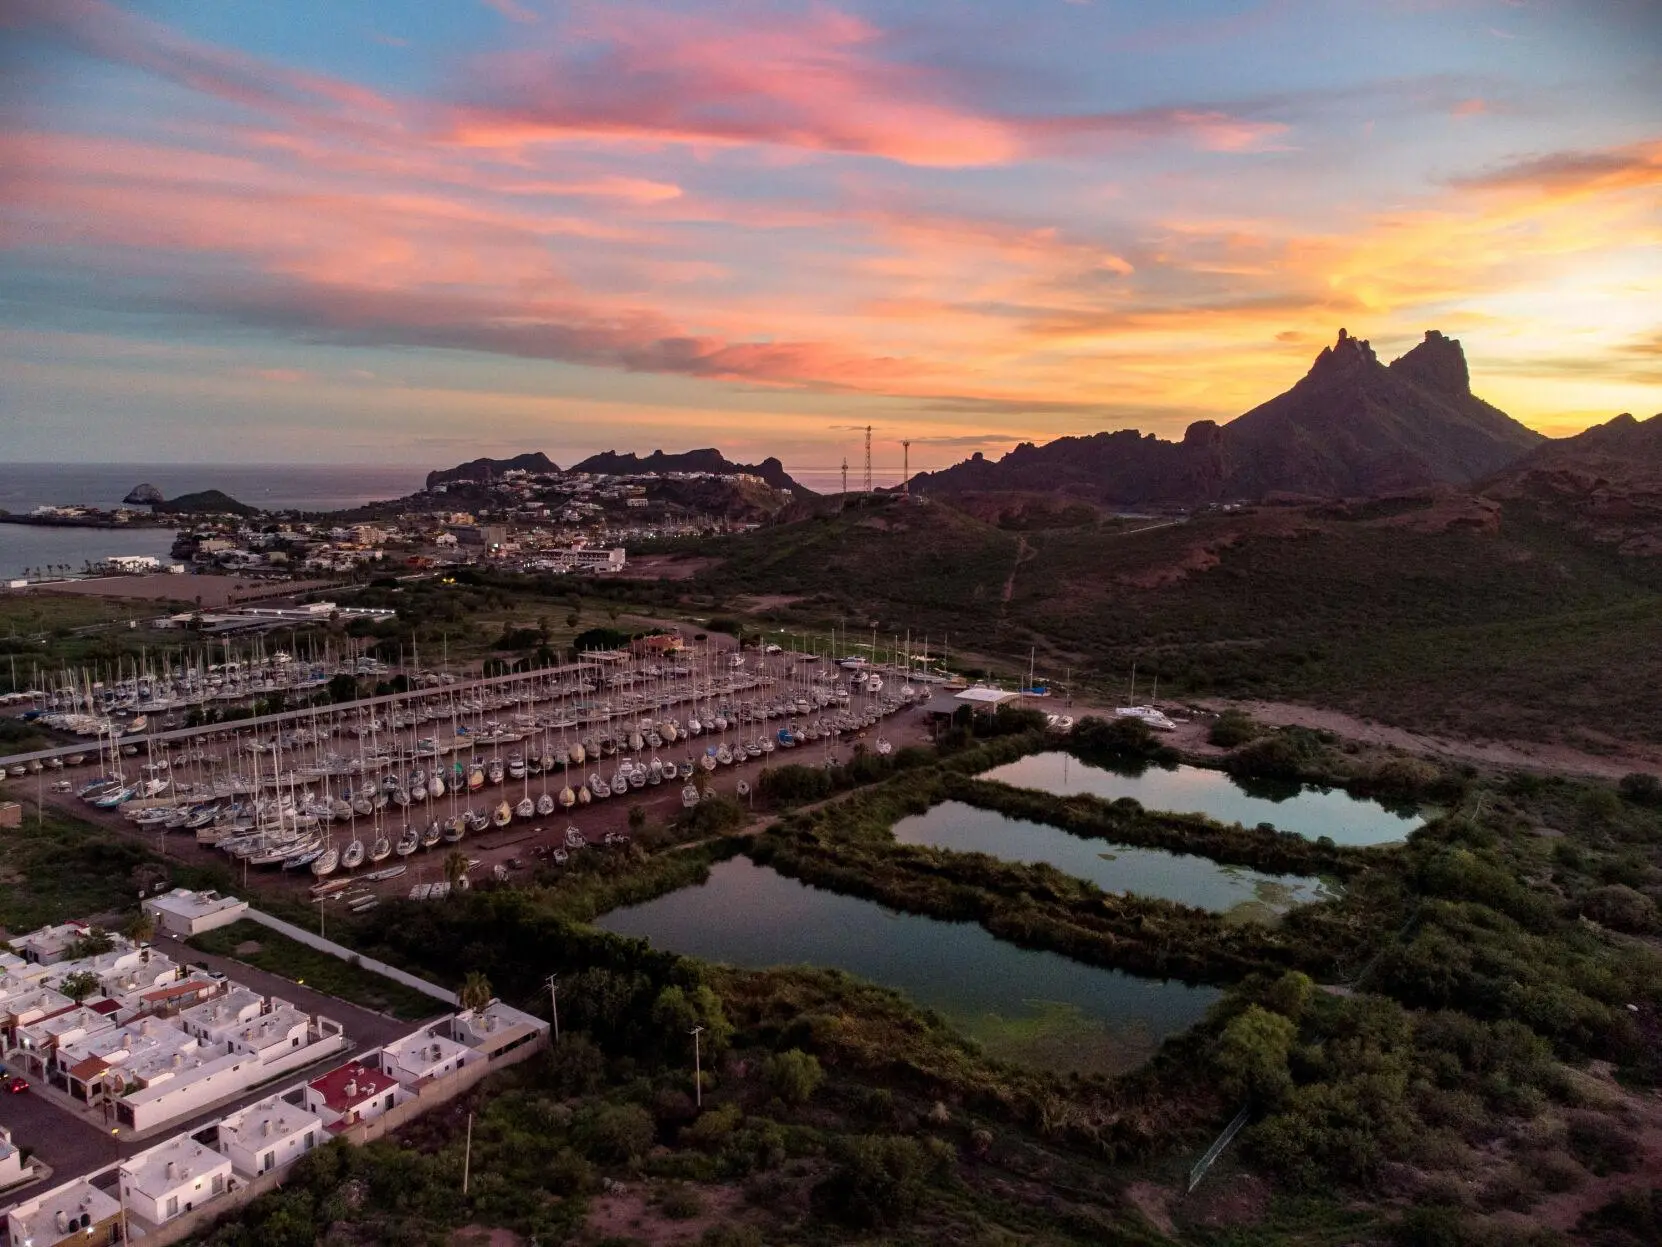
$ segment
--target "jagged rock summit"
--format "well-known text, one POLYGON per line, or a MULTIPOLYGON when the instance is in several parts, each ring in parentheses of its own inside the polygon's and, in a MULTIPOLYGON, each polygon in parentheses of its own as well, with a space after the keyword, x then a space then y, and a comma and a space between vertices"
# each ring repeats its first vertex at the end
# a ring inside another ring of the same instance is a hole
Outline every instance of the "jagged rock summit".
POLYGON ((1323 348, 1306 374, 1287 391, 1222 425, 1210 420, 1193 423, 1178 443, 1130 430, 1019 446, 995 463, 979 457, 912 481, 914 491, 946 494, 968 490, 1062 490, 1110 504, 1191 504, 1289 494, 1342 498, 1440 484, 1468 485, 1494 473, 1540 444, 1542 437, 1471 393, 1468 365, 1459 342, 1431 329, 1422 342, 1387 367, 1368 342, 1340 329, 1334 345, 1323 348))
POLYGON ((157 487, 149 483, 141 483, 132 488, 122 500, 124 505, 151 505, 164 501, 164 495, 157 487))
POLYGON ((680 453, 668 454, 658 448, 644 458, 632 452, 622 454, 609 450, 592 456, 574 465, 572 471, 612 475, 628 475, 652 472, 703 472, 720 475, 747 474, 756 476, 778 489, 784 489, 800 496, 807 496, 813 493, 789 476, 778 458, 768 457, 758 464, 750 465, 730 461, 716 448, 702 448, 680 453))

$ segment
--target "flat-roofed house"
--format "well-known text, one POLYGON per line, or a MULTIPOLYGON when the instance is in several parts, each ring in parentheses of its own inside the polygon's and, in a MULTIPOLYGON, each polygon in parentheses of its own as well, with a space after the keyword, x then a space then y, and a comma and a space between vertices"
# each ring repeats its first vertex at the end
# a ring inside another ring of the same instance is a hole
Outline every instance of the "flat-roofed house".
POLYGON ((72 1242, 79 1247, 107 1247, 118 1239, 120 1227, 120 1205, 117 1199, 83 1179, 77 1179, 17 1204, 6 1213, 9 1241, 16 1246, 49 1247, 72 1242))
POLYGON ((120 1166, 119 1179, 123 1197, 129 1209, 153 1224, 160 1224, 192 1211, 214 1197, 224 1194, 231 1176, 232 1160, 186 1135, 180 1135, 132 1157, 120 1166))
POLYGON ((308 1082, 305 1091, 305 1106, 322 1117, 328 1129, 338 1132, 380 1116, 408 1095, 394 1077, 355 1060, 308 1082))
POLYGON ((252 1177, 289 1164, 317 1146, 329 1137, 322 1117, 310 1110, 274 1095, 251 1105, 221 1120, 218 1129, 218 1147, 238 1172, 252 1177))

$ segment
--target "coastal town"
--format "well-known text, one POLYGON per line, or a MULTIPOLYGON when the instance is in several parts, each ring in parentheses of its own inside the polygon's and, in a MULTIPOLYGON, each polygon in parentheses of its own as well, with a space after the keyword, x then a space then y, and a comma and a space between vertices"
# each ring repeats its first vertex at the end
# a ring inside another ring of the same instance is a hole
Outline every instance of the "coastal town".
POLYGON ((140 485, 127 497, 141 501, 107 509, 81 504, 43 504, 19 515, 0 515, 0 523, 99 529, 163 528, 175 531, 171 556, 110 556, 75 566, 36 568, 10 582, 13 589, 47 581, 117 575, 199 572, 264 580, 315 577, 361 578, 477 564, 548 574, 621 571, 627 546, 745 530, 789 505, 792 492, 725 464, 711 470, 653 470, 612 473, 495 467, 488 462, 477 477, 434 473, 428 486, 414 495, 328 515, 288 511, 259 512, 215 490, 166 501, 153 486, 140 485))

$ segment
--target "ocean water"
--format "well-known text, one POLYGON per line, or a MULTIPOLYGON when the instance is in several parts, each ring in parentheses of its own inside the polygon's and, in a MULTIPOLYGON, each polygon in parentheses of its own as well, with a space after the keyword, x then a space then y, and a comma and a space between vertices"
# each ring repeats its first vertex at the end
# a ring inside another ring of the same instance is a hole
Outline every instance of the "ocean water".
POLYGON ((167 497, 216 488, 247 504, 265 509, 337 510, 406 495, 423 486, 426 469, 408 466, 225 465, 0 463, 0 509, 18 513, 44 504, 79 504, 114 508, 137 483, 152 483, 167 497))
POLYGON ((67 564, 72 574, 82 574, 85 565, 118 555, 150 555, 165 563, 170 562, 170 550, 175 534, 172 528, 115 529, 42 527, 0 523, 0 581, 26 577, 33 568, 53 569, 47 574, 60 574, 57 569, 67 564))

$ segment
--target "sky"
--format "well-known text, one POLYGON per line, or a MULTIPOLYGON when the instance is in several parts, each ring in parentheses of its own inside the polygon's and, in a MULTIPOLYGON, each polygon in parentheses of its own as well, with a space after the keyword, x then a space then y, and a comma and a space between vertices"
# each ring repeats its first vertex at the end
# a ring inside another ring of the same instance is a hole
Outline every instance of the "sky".
POLYGON ((910 439, 913 470, 1065 434, 1131 427, 1173 438, 1195 419, 1229 419, 1291 385, 1342 326, 1391 359, 1434 327, 1463 340, 1477 393, 1552 436, 1662 406, 1662 11, 1656 0, 1166 0, 841 0, 831 3, 478 0, 0 0, 0 438, 11 461, 448 463, 482 454, 719 446, 739 460, 777 454, 791 467, 859 464, 866 425, 885 466, 910 439))

